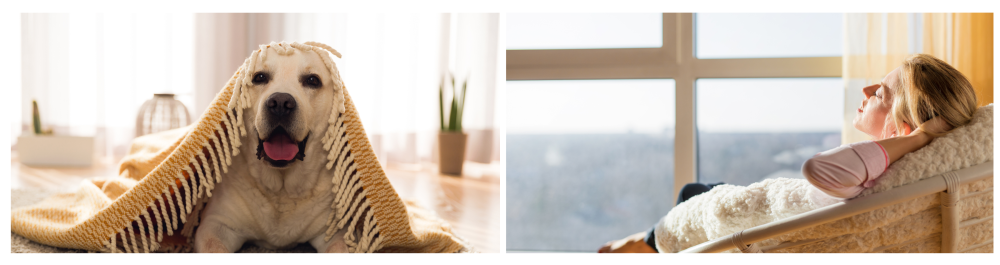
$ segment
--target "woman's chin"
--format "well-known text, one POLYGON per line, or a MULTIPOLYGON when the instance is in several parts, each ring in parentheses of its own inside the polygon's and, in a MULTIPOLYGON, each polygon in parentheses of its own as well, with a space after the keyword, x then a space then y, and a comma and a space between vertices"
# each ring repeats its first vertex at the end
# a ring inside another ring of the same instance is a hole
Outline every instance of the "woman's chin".
POLYGON ((855 129, 874 139, 878 138, 875 135, 877 134, 873 134, 863 126, 860 126, 860 123, 856 120, 853 125, 855 129))

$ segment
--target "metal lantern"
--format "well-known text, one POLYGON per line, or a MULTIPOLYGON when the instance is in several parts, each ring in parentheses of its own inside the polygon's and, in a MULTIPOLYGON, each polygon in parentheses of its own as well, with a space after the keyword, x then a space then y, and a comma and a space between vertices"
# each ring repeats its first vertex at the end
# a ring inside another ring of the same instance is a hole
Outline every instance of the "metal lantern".
POLYGON ((153 98, 146 101, 140 108, 136 120, 136 137, 148 134, 169 130, 186 126, 192 122, 189 114, 183 103, 175 99, 173 94, 154 94, 153 98))

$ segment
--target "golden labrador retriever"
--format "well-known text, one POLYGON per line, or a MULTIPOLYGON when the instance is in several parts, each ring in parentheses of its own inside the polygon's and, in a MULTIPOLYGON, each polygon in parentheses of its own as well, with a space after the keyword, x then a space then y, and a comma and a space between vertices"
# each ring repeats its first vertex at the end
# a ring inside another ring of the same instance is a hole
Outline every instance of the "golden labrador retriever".
POLYGON ((289 52, 279 52, 273 49, 262 49, 261 56, 265 59, 248 71, 252 76, 252 85, 243 88, 253 103, 243 113, 247 131, 240 153, 245 155, 234 157, 230 171, 222 177, 229 180, 220 183, 202 213, 201 222, 195 234, 194 247, 196 252, 234 252, 248 241, 262 247, 280 249, 307 242, 321 252, 347 252, 343 231, 324 241, 327 221, 335 194, 331 192, 333 184, 325 173, 326 153, 320 140, 330 125, 328 121, 335 104, 335 82, 340 83, 316 51, 296 50, 289 52))

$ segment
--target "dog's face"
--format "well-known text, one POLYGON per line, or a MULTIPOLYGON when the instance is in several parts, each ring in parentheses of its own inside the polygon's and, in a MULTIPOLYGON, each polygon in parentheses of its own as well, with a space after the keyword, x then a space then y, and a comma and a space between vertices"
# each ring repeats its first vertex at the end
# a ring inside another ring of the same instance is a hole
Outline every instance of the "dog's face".
POLYGON ((255 95, 251 98, 255 100, 248 110, 254 114, 253 123, 258 140, 257 157, 267 165, 274 168, 287 168, 297 161, 308 159, 320 159, 320 157, 304 158, 309 141, 318 141, 321 134, 329 125, 328 121, 333 102, 334 83, 330 71, 316 52, 297 50, 289 55, 280 55, 272 49, 268 49, 263 64, 257 67, 251 72, 252 83, 247 91, 255 95))

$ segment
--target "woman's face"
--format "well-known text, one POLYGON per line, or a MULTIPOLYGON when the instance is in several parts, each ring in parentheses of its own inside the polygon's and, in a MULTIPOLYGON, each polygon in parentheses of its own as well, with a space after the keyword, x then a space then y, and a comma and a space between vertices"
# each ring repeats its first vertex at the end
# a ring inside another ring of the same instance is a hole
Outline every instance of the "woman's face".
POLYGON ((892 92, 898 88, 898 79, 899 69, 898 67, 884 77, 880 84, 876 84, 863 88, 864 99, 860 108, 857 109, 858 114, 854 120, 854 124, 855 128, 869 135, 877 140, 887 138, 893 131, 884 131, 885 127, 888 122, 887 118, 892 105, 892 92))

